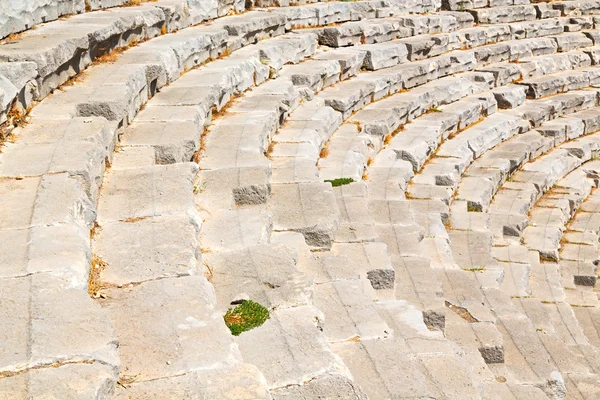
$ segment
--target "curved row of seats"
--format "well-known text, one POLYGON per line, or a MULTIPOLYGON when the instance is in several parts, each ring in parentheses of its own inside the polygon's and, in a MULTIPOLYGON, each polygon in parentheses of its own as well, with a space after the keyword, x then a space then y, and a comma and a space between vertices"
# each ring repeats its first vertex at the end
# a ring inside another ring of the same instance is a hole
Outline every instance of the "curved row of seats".
MULTIPOLYGON (((29 113, 28 126, 15 128, 0 157, 0 192, 8 207, 0 213, 3 272, 1 310, 14 334, 3 341, 0 396, 37 397, 73 393, 74 398, 186 398, 191 392, 207 398, 453 398, 594 398, 600 388, 594 335, 595 293, 588 288, 596 274, 588 265, 561 275, 557 266, 544 260, 588 262, 578 241, 562 248, 527 220, 493 218, 506 190, 535 188, 537 198, 554 185, 580 199, 589 193, 590 169, 575 169, 596 154, 597 75, 595 18, 575 14, 595 12, 591 1, 551 4, 482 3, 444 13, 435 2, 327 2, 303 5, 259 1, 254 7, 276 7, 222 18, 199 26, 169 28, 162 2, 103 13, 157 13, 155 20, 145 19, 103 34, 104 40, 68 47, 60 38, 32 66, 30 54, 5 64, 30 64, 29 97, 18 96, 21 110, 41 99, 29 113), (234 338, 221 318, 227 309, 248 298, 267 306, 271 318, 260 327, 234 338), (325 181, 352 177, 355 183, 333 188, 325 181), (503 165, 489 164, 494 157, 510 159, 503 165), (500 167, 500 171, 489 177, 481 170, 500 167), (46 62, 60 48, 64 58, 46 62), (405 15, 410 11, 434 11, 427 15, 405 15), (518 227, 513 242, 507 225, 518 227), (539 171, 550 171, 541 185, 539 171)), ((0 50, 25 48, 38 29, 56 30, 48 23, 0 50)), ((95 14, 88 13, 55 23, 57 27, 95 14)), ((579 201, 569 197, 570 217, 579 201)), ((531 221, 544 219, 535 206, 531 221)), ((9 124, 23 123, 13 112, 9 124)))

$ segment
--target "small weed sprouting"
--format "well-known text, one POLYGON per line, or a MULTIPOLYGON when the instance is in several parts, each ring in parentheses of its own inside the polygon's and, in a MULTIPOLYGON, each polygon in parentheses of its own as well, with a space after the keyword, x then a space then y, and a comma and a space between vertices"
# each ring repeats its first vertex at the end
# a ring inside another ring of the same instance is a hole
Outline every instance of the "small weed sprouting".
POLYGON ((465 271, 474 272, 484 271, 485 269, 485 267, 480 267, 482 266, 478 267, 468 268, 464 269, 465 271))
POLYGON ((229 308, 224 316, 225 323, 234 336, 238 336, 242 333, 260 326, 270 317, 269 310, 260 304, 250 300, 245 300, 233 308, 229 308))
POLYGON ((470 212, 481 212, 483 211, 481 207, 481 206, 478 205, 470 202, 467 202, 467 211, 470 212))
POLYGON ((338 179, 329 180, 325 180, 325 182, 329 182, 334 187, 336 187, 349 184, 355 182, 353 178, 336 178, 338 179))

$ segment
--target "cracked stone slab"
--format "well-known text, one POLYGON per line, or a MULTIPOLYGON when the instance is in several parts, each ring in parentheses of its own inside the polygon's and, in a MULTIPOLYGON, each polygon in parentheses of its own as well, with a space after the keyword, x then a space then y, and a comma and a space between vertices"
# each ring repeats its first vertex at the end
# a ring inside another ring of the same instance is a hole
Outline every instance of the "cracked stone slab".
POLYGON ((90 229, 95 218, 95 212, 92 204, 77 180, 73 179, 66 173, 46 175, 41 177, 6 179, 0 179, 0 196, 3 200, 4 206, 0 208, 0 230, 23 229, 31 226, 56 225, 63 223, 70 223, 83 229, 90 229))
POLYGON ((279 388, 290 385, 299 385, 325 374, 332 374, 351 379, 350 373, 342 361, 330 348, 320 329, 322 323, 323 315, 316 308, 309 306, 302 306, 288 309, 280 309, 272 312, 270 318, 263 325, 240 335, 236 340, 245 361, 258 367, 265 376, 270 389, 279 388))
POLYGON ((199 244, 197 239, 199 228, 188 216, 176 216, 151 217, 129 222, 116 222, 104 224, 101 229, 93 238, 93 251, 107 265, 100 271, 100 281, 107 285, 120 287, 129 284, 162 278, 195 275, 199 273, 198 265, 199 259, 198 249, 199 244))
POLYGON ((49 173, 67 172, 73 177, 81 182, 91 199, 95 199, 103 175, 105 158, 110 157, 115 138, 115 127, 103 119, 102 118, 77 118, 67 121, 60 120, 29 124, 24 128, 15 130, 16 139, 15 143, 6 142, 0 159, 0 176, 13 177, 38 176, 49 173), (32 164, 31 160, 36 158, 37 162, 32 164))
POLYGON ((271 233, 273 225, 272 215, 270 211, 258 211, 251 209, 233 209, 210 215, 203 224, 200 240, 203 247, 203 251, 227 251, 237 249, 242 249, 249 246, 268 243, 271 233))
POLYGON ((98 202, 98 219, 100 223, 123 220, 130 218, 137 218, 182 213, 186 213, 193 218, 196 212, 194 205, 192 188, 198 167, 195 163, 178 163, 180 164, 163 165, 111 171, 105 178, 103 185, 103 189, 98 202))
POLYGON ((297 261, 294 255, 286 246, 265 244, 231 251, 210 252, 204 253, 204 262, 211 274, 211 282, 214 286, 216 291, 220 310, 226 310, 232 302, 242 299, 251 299, 271 309, 293 307, 307 305, 312 295, 312 281, 296 267, 297 261))
POLYGON ((135 122, 128 127, 122 136, 121 143, 124 146, 129 146, 142 147, 146 146, 154 148, 155 153, 155 158, 156 164, 166 164, 186 162, 191 160, 193 155, 199 146, 201 133, 196 124, 189 122, 182 122, 171 121, 167 122, 135 122))
POLYGON ((0 379, 0 398, 13 399, 40 398, 59 398, 73 400, 83 400, 98 397, 110 398, 116 383, 116 370, 110 366, 100 364, 96 362, 92 363, 85 363, 84 362, 38 369, 31 369, 21 374, 6 378, 0 379))
POLYGON ((230 366, 204 370, 193 371, 183 375, 144 382, 134 382, 123 387, 117 385, 116 399, 121 400, 137 399, 142 400, 148 400, 159 397, 165 398, 192 399, 226 399, 249 400, 270 400, 267 384, 263 375, 254 365, 237 363, 230 366))
POLYGON ((426 376, 417 367, 418 362, 409 357, 402 343, 393 339, 371 340, 360 342, 342 342, 333 344, 332 348, 344 360, 354 377, 355 381, 370 398, 394 398, 391 396, 406 397, 435 397, 434 393, 428 384, 426 376))
POLYGON ((73 288, 69 279, 61 278, 44 273, 39 273, 19 278, 3 279, 0 286, 0 316, 7 329, 3 330, 0 351, 2 361, 0 369, 4 373, 19 372, 32 368, 49 366, 53 364, 99 362, 109 367, 110 373, 106 380, 114 382, 119 363, 117 343, 108 314, 83 290, 73 288))
POLYGON ((121 379, 134 378, 139 382, 180 375, 199 369, 212 368, 241 361, 241 357, 225 324, 222 315, 217 312, 214 288, 203 276, 160 279, 120 289, 105 289, 105 299, 101 300, 102 308, 110 315, 118 340, 121 365, 121 379))
POLYGON ((229 207, 240 206, 264 204, 270 198, 271 188, 270 180, 271 174, 271 169, 267 167, 257 167, 253 168, 238 168, 211 170, 203 170, 199 172, 199 181, 195 188, 195 199, 197 204, 204 208, 211 209, 223 207, 225 205, 229 207))
POLYGON ((295 231, 303 234, 307 244, 315 248, 330 248, 333 240, 333 236, 339 224, 339 212, 330 183, 297 183, 299 184, 272 185, 272 195, 270 201, 270 207, 273 213, 273 230, 278 231, 295 231))
POLYGON ((85 289, 87 285, 89 264, 91 255, 89 245, 89 232, 71 224, 58 224, 49 226, 38 226, 27 229, 0 231, 0 263, 2 267, 1 277, 15 277, 44 272, 60 276, 68 277, 75 288, 85 289))
POLYGON ((333 279, 353 279, 359 277, 365 284, 364 288, 370 296, 379 296, 372 291, 386 291, 394 288, 395 274, 391 261, 387 252, 387 247, 384 243, 370 242, 364 243, 334 243, 331 249, 332 254, 337 257, 346 256, 348 261, 331 265, 327 272, 333 279))
POLYGON ((349 340, 369 340, 391 336, 392 331, 379 315, 373 305, 372 299, 365 295, 363 291, 363 283, 358 280, 341 280, 322 284, 315 286, 314 302, 316 307, 324 313, 325 319, 323 333, 329 342, 341 342, 349 340))
POLYGON ((351 380, 342 376, 332 375, 324 375, 300 385, 292 385, 269 391, 273 397, 273 400, 293 400, 313 398, 336 398, 352 400, 367 400, 366 396, 359 386, 351 380))

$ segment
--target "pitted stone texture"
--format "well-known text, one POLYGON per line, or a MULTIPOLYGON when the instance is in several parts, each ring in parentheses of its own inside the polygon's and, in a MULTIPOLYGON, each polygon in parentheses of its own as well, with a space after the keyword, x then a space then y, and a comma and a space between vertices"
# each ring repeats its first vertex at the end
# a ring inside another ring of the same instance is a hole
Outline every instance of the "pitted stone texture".
POLYGON ((205 252, 212 251, 225 251, 241 249, 250 246, 268 243, 271 234, 273 222, 271 213, 267 211, 258 211, 250 209, 234 209, 226 211, 212 214, 206 219, 203 225, 200 239, 205 252))
POLYGON ((129 146, 142 147, 146 146, 154 148, 155 154, 155 158, 156 164, 167 164, 191 161, 193 155, 199 146, 200 138, 200 132, 196 124, 189 122, 171 122, 135 122, 128 127, 121 140, 122 146, 129 146))
POLYGON ((85 10, 85 5, 84 0, 68 0, 64 1, 52 0, 41 0, 31 1, 23 4, 19 1, 11 1, 3 2, 0 8, 0 38, 3 38, 12 33, 23 31, 30 28, 35 25, 43 22, 47 22, 58 19, 60 16, 81 13, 85 10))
POLYGON ((50 173, 66 172, 79 181, 86 191, 91 200, 95 200, 97 192, 102 180, 105 159, 110 157, 115 141, 115 127, 102 118, 75 118, 68 121, 47 121, 29 124, 28 126, 13 132, 18 138, 15 143, 5 143, 0 160, 0 175, 6 177, 14 177, 37 176, 50 173), (35 164, 30 161, 36 159, 35 164))
POLYGON ((248 168, 227 168, 215 170, 208 170, 200 171, 199 176, 199 181, 195 187, 195 193, 196 203, 205 208, 209 209, 226 206, 231 207, 264 204, 269 199, 271 192, 271 186, 270 182, 271 172, 270 168, 266 167, 253 167, 248 168))
POLYGON ((333 264, 331 264, 327 271, 330 277, 334 279, 352 279, 359 278, 363 281, 366 292, 371 296, 377 297, 373 290, 382 292, 393 290, 395 279, 395 273, 393 268, 387 251, 387 247, 384 243, 370 242, 364 243, 334 243, 331 249, 332 253, 337 257, 347 257, 347 261, 333 264))
POLYGON ((76 180, 71 178, 65 173, 51 175, 45 175, 41 177, 19 179, 8 179, 0 180, 0 195, 4 200, 4 206, 0 208, 0 230, 21 229, 32 226, 51 225, 57 225, 63 223, 69 223, 76 227, 90 229, 92 225, 95 215, 92 204, 80 185, 76 180))

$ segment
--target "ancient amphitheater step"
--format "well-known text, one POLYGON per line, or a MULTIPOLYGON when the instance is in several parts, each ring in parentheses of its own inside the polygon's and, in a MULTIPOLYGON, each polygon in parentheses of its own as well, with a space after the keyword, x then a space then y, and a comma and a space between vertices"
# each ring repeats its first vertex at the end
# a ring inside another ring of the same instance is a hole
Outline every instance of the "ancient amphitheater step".
POLYGON ((0 399, 247 399, 354 399, 535 400, 600 399, 600 308, 598 275, 600 227, 600 0, 539 1, 527 0, 5 0, 0 9, 0 247, 0 399))

